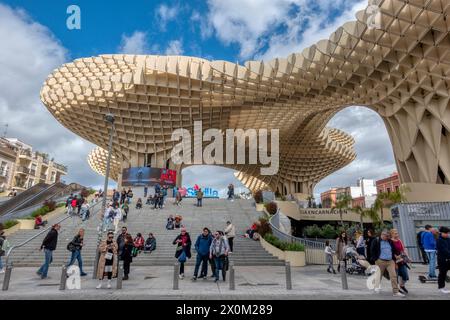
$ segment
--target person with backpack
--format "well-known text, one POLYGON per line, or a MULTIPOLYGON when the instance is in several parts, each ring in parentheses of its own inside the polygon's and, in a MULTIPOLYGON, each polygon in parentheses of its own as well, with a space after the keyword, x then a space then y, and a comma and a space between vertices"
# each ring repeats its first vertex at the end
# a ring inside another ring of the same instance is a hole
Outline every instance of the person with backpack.
POLYGON ((202 266, 200 274, 200 278, 206 279, 207 275, 209 252, 212 240, 212 237, 210 233, 208 228, 204 227, 202 234, 198 236, 194 246, 197 253, 196 262, 195 266, 194 273, 192 280, 197 280, 198 272, 201 264, 202 266))
POLYGON ((209 253, 211 260, 213 257, 215 264, 215 282, 219 282, 219 270, 222 270, 223 281, 225 281, 226 270, 225 261, 229 251, 229 247, 228 243, 221 233, 222 232, 216 231, 214 235, 214 238, 211 243, 209 253))
POLYGON ((2 229, 0 232, 0 274, 5 272, 5 270, 3 267, 2 257, 6 254, 10 247, 10 245, 4 234, 4 232, 2 229))
POLYGON ((123 203, 121 209, 122 207, 123 221, 124 222, 126 222, 129 210, 129 205, 127 203, 123 203))
POLYGON ((197 205, 198 207, 202 207, 203 191, 202 192, 201 188, 199 188, 196 194, 197 200, 197 205))
POLYGON ((123 248, 121 256, 121 260, 123 261, 123 265, 124 275, 123 280, 128 280, 129 278, 130 269, 130 265, 132 262, 134 245, 133 240, 130 234, 127 234, 125 240, 124 248, 123 248))
POLYGON ((107 234, 106 240, 102 241, 98 249, 100 253, 100 259, 99 257, 97 276, 99 280, 99 284, 97 285, 96 289, 101 289, 103 280, 106 275, 108 280, 107 287, 110 290, 112 277, 115 277, 117 274, 117 267, 118 247, 117 243, 114 242, 114 234, 110 230, 107 234))
POLYGON ((55 223, 44 239, 41 245, 40 250, 44 249, 45 259, 44 263, 39 269, 36 273, 43 279, 48 278, 48 270, 51 263, 53 259, 53 252, 56 248, 58 239, 58 232, 60 229, 60 225, 55 223))
POLYGON ((187 259, 191 258, 191 239, 189 233, 185 230, 187 229, 183 227, 181 230, 180 234, 177 236, 173 242, 174 245, 177 245, 176 249, 175 258, 177 258, 180 265, 179 277, 180 279, 184 279, 184 265, 187 260, 187 259))
POLYGON ((423 262, 424 265, 428 264, 429 262, 428 258, 423 246, 422 241, 422 236, 425 231, 423 230, 422 230, 417 233, 417 238, 416 236, 418 246, 423 262))
POLYGON ((77 234, 69 244, 67 245, 67 249, 71 252, 71 256, 67 266, 68 267, 74 263, 76 259, 77 260, 80 271, 80 276, 85 276, 88 274, 83 271, 83 265, 81 253, 82 248, 84 244, 83 242, 85 229, 81 228, 77 234))

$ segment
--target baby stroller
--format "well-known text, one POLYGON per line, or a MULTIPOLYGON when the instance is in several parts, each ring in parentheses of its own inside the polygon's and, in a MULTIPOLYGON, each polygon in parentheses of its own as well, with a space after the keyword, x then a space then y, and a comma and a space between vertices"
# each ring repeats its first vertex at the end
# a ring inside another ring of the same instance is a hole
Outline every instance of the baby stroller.
POLYGON ((346 247, 345 251, 347 262, 348 260, 346 271, 347 273, 352 274, 364 275, 365 273, 366 267, 361 263, 366 261, 365 257, 361 255, 358 254, 354 246, 348 246, 350 247, 346 247))

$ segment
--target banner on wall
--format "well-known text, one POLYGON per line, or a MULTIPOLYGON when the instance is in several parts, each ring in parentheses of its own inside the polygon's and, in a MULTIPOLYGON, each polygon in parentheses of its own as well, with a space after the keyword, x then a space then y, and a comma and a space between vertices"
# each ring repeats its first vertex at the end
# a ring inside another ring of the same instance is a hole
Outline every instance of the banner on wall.
POLYGON ((122 186, 152 186, 156 184, 160 184, 162 186, 174 187, 176 184, 176 170, 164 169, 159 168, 141 167, 133 167, 129 168, 123 169, 122 174, 122 186))
MULTIPOLYGON (((189 188, 182 187, 184 188, 180 188, 179 190, 182 196, 188 198, 196 198, 196 192, 197 192, 196 188, 192 187, 187 187, 189 188)), ((219 198, 219 194, 217 190, 207 187, 202 189, 204 198, 219 198)))

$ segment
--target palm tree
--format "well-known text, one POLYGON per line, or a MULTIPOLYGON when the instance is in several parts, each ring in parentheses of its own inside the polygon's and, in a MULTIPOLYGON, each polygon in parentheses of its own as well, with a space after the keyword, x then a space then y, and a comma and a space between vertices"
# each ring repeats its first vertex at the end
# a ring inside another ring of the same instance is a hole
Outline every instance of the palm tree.
POLYGON ((368 218, 373 222, 378 222, 379 219, 378 218, 377 210, 372 207, 373 208, 363 208, 359 205, 349 209, 359 215, 360 219, 360 225, 362 233, 364 231, 363 222, 363 218, 368 218))
POLYGON ((337 210, 339 212, 341 225, 343 226, 344 225, 343 220, 343 211, 349 209, 352 199, 350 195, 346 194, 341 194, 338 198, 335 205, 331 210, 332 214, 333 213, 337 210))
POLYGON ((383 192, 378 194, 373 207, 375 211, 380 211, 380 220, 381 224, 384 224, 384 220, 383 209, 385 208, 389 208, 395 204, 405 202, 406 198, 405 193, 411 190, 405 186, 400 186, 397 190, 390 192, 383 192))

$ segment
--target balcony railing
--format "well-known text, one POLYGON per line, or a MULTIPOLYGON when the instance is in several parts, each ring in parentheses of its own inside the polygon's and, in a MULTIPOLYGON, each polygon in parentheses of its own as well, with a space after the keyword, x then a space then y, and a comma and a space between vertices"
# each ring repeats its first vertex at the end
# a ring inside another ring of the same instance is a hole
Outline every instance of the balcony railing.
POLYGON ((22 150, 21 150, 19 154, 19 155, 24 156, 30 157, 31 159, 32 155, 32 152, 30 150, 26 149, 22 150))
POLYGON ((20 166, 15 170, 19 173, 23 173, 28 174, 30 173, 30 169, 29 168, 22 166, 20 166))
POLYGON ((43 163, 47 165, 49 164, 49 159, 45 158, 43 158, 43 163))
POLYGON ((54 167, 59 170, 67 173, 67 166, 62 165, 57 163, 53 163, 54 167))
POLYGON ((47 175, 43 174, 41 174, 40 177, 40 179, 46 180, 47 179, 47 175))

